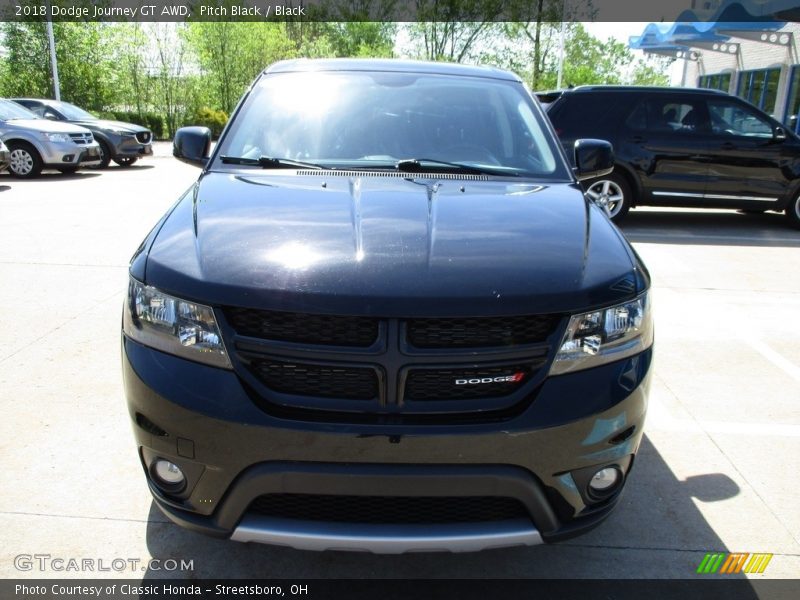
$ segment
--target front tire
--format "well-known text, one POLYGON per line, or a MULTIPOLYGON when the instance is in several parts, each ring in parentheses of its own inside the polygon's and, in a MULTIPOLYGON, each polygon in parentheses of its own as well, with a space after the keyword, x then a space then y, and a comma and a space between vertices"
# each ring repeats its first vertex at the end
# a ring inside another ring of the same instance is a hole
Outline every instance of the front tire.
POLYGON ((786 208, 785 211, 785 215, 790 225, 796 229, 800 229, 800 194, 798 194, 786 208))
POLYGON ((7 144, 9 150, 10 158, 8 169, 11 175, 18 178, 34 178, 40 175, 43 167, 43 163, 39 154, 33 146, 25 142, 11 142, 7 144))
POLYGON ((104 140, 97 138, 99 146, 100 152, 100 162, 101 163, 92 168, 100 169, 104 169, 108 167, 112 159, 112 156, 110 147, 104 140))
POLYGON ((589 181, 585 187, 585 194, 591 201, 605 209, 609 217, 613 222, 618 223, 624 218, 630 209, 633 198, 633 193, 629 184, 624 176, 612 172, 612 174, 589 181))
POLYGON ((136 157, 119 157, 113 159, 115 163, 122 167, 128 167, 134 164, 139 159, 136 157))

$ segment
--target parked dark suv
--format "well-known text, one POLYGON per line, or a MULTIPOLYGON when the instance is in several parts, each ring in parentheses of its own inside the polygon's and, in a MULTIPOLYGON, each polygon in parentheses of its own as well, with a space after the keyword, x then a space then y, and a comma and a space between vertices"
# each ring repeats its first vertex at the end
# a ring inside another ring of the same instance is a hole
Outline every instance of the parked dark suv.
POLYGON ((504 71, 459 65, 383 60, 298 60, 278 63, 263 73, 246 93, 210 156, 210 131, 197 127, 177 131, 174 156, 203 168, 199 178, 144 240, 132 259, 122 335, 124 384, 142 467, 156 503, 175 523, 211 535, 311 549, 353 549, 387 552, 478 549, 555 541, 586 531, 606 517, 618 501, 641 441, 653 341, 648 272, 603 210, 586 199, 576 180, 609 172, 614 162, 608 142, 587 139, 576 143, 573 172, 542 111, 517 77, 504 71))
POLYGON ((793 226, 800 227, 800 139, 777 121, 743 100, 715 90, 675 88, 587 86, 562 91, 537 93, 564 146, 569 148, 576 139, 590 137, 610 140, 615 150, 616 166, 612 174, 586 183, 587 194, 595 201, 606 204, 613 220, 620 221, 631 207, 639 205, 739 209, 750 212, 783 211, 793 226))

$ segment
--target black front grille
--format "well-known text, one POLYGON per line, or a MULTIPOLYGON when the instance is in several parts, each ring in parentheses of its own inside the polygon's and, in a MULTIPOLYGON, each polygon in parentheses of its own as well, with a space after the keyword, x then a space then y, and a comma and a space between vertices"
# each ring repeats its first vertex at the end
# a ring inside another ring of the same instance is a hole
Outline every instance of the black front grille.
POLYGON ((148 132, 140 132, 136 133, 136 138, 139 143, 141 143, 145 144, 150 142, 151 140, 151 134, 148 130, 148 132))
POLYGON ((438 349, 484 347, 501 347, 544 342, 559 324, 561 317, 554 315, 531 315, 527 316, 460 318, 440 318, 412 319, 407 322, 407 340, 412 346, 423 349, 438 349))
POLYGON ((310 344, 355 347, 369 347, 377 341, 380 322, 378 318, 297 313, 228 307, 224 309, 226 319, 239 335, 289 342, 310 344))
POLYGON ((348 523, 391 524, 435 524, 498 521, 531 517, 521 501, 513 498, 485 496, 455 497, 405 497, 296 494, 269 494, 258 497, 250 506, 249 511, 272 517, 299 520, 348 523))
POLYGON ((262 359, 254 359, 249 362, 249 368, 264 385, 277 392, 293 395, 354 400, 374 400, 379 396, 377 371, 369 368, 347 367, 337 367, 262 359))
POLYGON ((404 398, 408 400, 432 401, 439 400, 458 400, 500 397, 508 395, 519 389, 531 371, 530 366, 515 366, 462 369, 412 369, 407 376, 404 398), (513 378, 513 380, 501 381, 486 381, 498 378, 513 378))

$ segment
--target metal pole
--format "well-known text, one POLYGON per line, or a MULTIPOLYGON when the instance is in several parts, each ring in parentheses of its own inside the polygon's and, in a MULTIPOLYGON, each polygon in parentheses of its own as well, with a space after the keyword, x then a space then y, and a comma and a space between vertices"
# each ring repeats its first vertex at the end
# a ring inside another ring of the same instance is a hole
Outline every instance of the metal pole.
POLYGON ((685 87, 686 85, 687 77, 687 73, 689 61, 688 55, 687 53, 687 58, 683 58, 683 65, 681 83, 681 87, 685 87))
POLYGON ((60 85, 59 81, 54 36, 52 22, 49 13, 49 3, 48 5, 48 17, 46 22, 49 45, 51 66, 54 88, 55 99, 60 101, 60 85))
POLYGON ((566 0, 562 0, 562 17, 560 33, 559 56, 557 74, 557 84, 556 89, 561 89, 562 85, 563 75, 564 55, 565 45, 566 14, 566 0))

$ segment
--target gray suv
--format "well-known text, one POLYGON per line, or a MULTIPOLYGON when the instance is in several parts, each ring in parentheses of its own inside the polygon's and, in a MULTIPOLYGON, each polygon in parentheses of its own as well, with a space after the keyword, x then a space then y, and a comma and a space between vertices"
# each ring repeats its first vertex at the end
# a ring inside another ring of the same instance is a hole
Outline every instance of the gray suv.
POLYGON ((72 173, 82 166, 94 166, 99 164, 101 160, 99 146, 88 129, 76 125, 56 122, 40 118, 25 108, 9 100, 0 99, 0 138, 9 149, 9 171, 13 176, 21 178, 32 178, 38 176, 45 167, 57 169, 63 173, 72 173))

